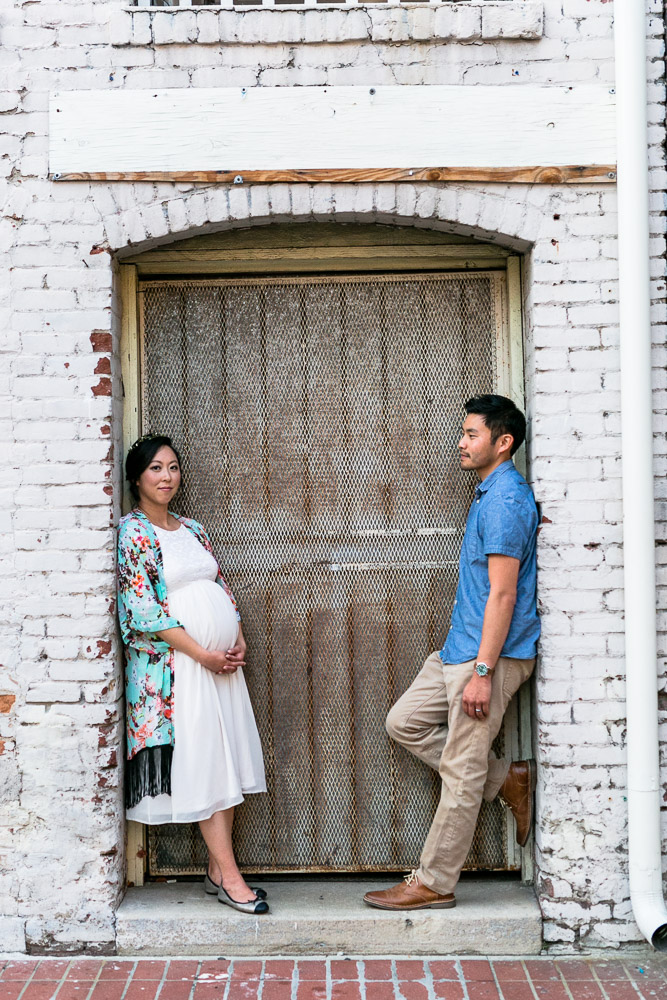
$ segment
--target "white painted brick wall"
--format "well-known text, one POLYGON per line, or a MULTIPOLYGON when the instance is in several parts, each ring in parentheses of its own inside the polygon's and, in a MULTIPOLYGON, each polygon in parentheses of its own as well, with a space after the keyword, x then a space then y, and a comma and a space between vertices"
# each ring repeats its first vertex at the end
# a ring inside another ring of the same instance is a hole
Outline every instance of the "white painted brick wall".
MULTIPOLYGON (((619 415, 615 190, 611 187, 341 185, 253 187, 241 190, 162 184, 50 183, 47 178, 47 100, 49 89, 336 84, 613 83, 611 3, 595 0, 453 5, 399 17, 389 7, 368 11, 208 11, 128 15, 119 0, 44 0, 0 7, 0 186, 0 268, 0 437, 11 460, 0 483, 0 616, 3 622, 0 686, 0 748, 3 782, 0 948, 111 951, 114 939, 113 912, 123 889, 124 842, 118 759, 123 755, 121 680, 114 616, 112 528, 119 514, 121 403, 118 366, 118 300, 112 251, 209 226, 300 218, 411 223, 492 238, 525 252, 526 376, 531 474, 545 517, 540 538, 540 598, 544 633, 537 679, 535 742, 540 765, 536 859, 546 941, 550 948, 615 947, 640 940, 628 902, 625 802, 622 535, 620 523, 619 415)), ((667 595, 665 308, 664 253, 664 77, 661 3, 647 0, 650 47, 654 309, 658 572, 661 600, 667 595)), ((667 616, 660 610, 662 720, 667 723, 667 616)))

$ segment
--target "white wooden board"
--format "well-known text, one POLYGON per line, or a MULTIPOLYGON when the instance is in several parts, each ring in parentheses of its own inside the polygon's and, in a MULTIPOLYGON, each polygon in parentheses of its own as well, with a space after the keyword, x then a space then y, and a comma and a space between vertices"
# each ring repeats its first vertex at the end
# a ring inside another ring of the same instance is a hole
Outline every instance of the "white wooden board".
POLYGON ((50 95, 50 170, 52 175, 175 174, 206 171, 243 172, 449 168, 528 168, 576 165, 612 167, 615 162, 615 101, 607 86, 549 87, 512 85, 504 86, 417 86, 189 89, 72 91, 50 95))

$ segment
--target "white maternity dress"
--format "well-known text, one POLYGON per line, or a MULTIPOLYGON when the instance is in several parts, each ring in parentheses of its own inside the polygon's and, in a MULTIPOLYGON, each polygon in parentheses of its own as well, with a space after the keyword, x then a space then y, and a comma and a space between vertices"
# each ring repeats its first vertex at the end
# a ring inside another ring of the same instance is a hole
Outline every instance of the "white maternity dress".
MULTIPOLYGON (((127 818, 146 824, 192 822, 202 820, 243 801, 244 794, 265 791, 266 787, 261 745, 242 669, 232 673, 214 674, 183 653, 174 651, 174 746, 171 775, 171 795, 146 796, 135 806, 127 810, 127 818)), ((155 528, 162 551, 169 612, 199 644, 208 649, 227 650, 234 646, 238 633, 238 623, 232 601, 216 581, 217 562, 185 525, 173 531, 155 528)))

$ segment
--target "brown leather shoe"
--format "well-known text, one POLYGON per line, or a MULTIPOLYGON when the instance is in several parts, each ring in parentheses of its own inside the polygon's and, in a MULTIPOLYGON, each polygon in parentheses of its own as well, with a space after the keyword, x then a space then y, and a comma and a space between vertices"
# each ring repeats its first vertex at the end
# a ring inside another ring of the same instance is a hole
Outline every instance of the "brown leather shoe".
POLYGON ((421 883, 415 869, 401 883, 386 890, 370 892, 364 896, 364 901, 374 907, 392 910, 411 910, 431 908, 452 908, 456 906, 454 894, 440 895, 421 883))
POLYGON ((536 766, 534 760, 511 762, 508 774, 499 792, 500 796, 510 809, 516 821, 516 839, 518 844, 523 847, 527 841, 532 826, 533 816, 533 794, 536 786, 537 776, 536 766))

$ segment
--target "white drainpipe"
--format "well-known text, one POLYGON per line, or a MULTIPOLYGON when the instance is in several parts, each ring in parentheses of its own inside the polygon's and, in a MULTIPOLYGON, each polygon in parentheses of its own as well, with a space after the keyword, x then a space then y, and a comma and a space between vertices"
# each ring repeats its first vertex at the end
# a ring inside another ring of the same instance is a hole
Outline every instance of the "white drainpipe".
POLYGON ((635 919, 644 936, 659 950, 667 950, 667 914, 662 887, 659 747, 658 730, 655 561, 649 254, 648 153, 646 61, 646 13, 644 0, 614 0, 617 119, 619 274, 624 546, 626 670, 627 684, 627 739, 629 856, 630 892, 635 919))

